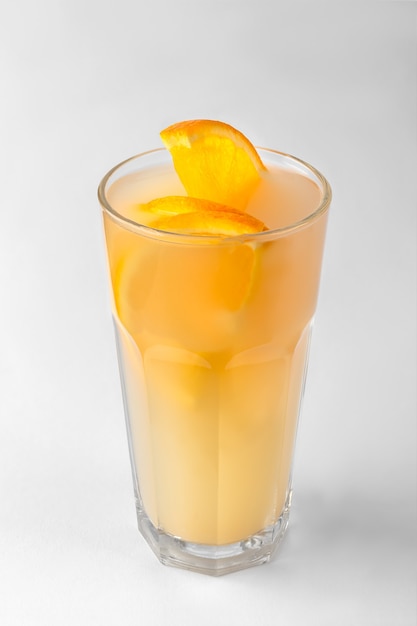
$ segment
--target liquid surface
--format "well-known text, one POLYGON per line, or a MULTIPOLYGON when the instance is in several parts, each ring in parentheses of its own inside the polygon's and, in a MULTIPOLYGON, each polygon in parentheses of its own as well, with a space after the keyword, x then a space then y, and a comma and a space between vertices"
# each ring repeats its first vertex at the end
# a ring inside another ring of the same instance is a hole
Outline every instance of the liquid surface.
MULTIPOLYGON (((246 212, 261 220, 271 229, 286 227, 305 218, 319 206, 321 199, 321 193, 315 182, 297 172, 282 169, 269 164, 268 171, 262 172, 259 184, 249 201, 246 212)), ((112 206, 116 207, 120 214, 138 223, 148 225, 152 216, 145 212, 140 210, 140 204, 167 195, 187 195, 181 182, 170 165, 163 165, 149 171, 132 173, 115 182, 108 191, 108 198, 112 206)))

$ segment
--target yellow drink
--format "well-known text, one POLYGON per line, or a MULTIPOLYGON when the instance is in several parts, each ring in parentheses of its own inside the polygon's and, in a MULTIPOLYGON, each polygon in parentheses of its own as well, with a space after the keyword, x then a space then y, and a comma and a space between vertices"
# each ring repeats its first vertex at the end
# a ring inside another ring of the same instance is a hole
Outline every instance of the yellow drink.
MULTIPOLYGON (((287 523, 294 442, 305 375, 311 324, 316 304, 327 215, 322 180, 306 166, 277 153, 260 151, 268 170, 262 176, 246 210, 263 221, 271 231, 229 238, 162 233, 147 227, 149 215, 137 206, 159 196, 186 195, 165 151, 157 151, 131 161, 106 180, 106 203, 113 209, 103 211, 113 298, 113 307, 122 376, 140 526, 144 524, 153 531, 142 530, 152 546, 162 533, 196 549, 199 557, 208 553, 195 547, 240 544, 239 555, 254 536, 260 538, 260 559, 266 560, 287 523), (268 531, 272 538, 266 551, 263 538, 268 531)), ((159 547, 161 561, 176 560, 184 566, 205 571, 200 562, 194 564, 159 547)), ((208 569, 217 570, 218 562, 211 554, 208 569)), ((225 571, 239 568, 229 559, 225 571)))

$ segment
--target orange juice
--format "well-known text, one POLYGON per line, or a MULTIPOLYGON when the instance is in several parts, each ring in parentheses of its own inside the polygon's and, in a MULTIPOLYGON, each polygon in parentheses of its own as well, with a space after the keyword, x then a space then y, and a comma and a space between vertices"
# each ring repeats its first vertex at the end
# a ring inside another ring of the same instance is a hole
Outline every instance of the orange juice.
POLYGON ((163 534, 185 545, 222 547, 241 544, 287 523, 291 485, 291 469, 296 430, 305 376, 310 332, 316 304, 327 215, 322 179, 311 167, 276 152, 259 150, 267 167, 249 200, 246 211, 266 224, 268 231, 231 237, 178 234, 153 229, 143 204, 166 195, 187 195, 164 149, 130 160, 107 179, 104 221, 113 298, 113 307, 139 519, 152 528, 151 545, 163 534))

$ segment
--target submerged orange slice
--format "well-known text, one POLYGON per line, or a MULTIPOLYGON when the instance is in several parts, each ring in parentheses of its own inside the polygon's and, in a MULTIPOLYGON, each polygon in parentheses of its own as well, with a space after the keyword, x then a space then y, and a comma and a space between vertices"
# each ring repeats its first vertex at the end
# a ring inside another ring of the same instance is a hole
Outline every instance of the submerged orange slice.
POLYGON ((219 236, 235 236, 245 234, 252 234, 266 230, 265 225, 258 219, 244 212, 221 204, 187 196, 167 196, 155 199, 146 204, 141 205, 141 209, 159 216, 156 220, 151 221, 149 225, 155 228, 180 233, 197 234, 219 236))
POLYGON ((214 210, 223 208, 223 205, 187 196, 177 196, 171 195, 154 199, 145 204, 140 204, 140 209, 152 213, 159 215, 170 215, 184 213, 188 213, 200 210, 214 210))
POLYGON ((177 173, 189 196, 213 201, 243 210, 260 179, 260 173, 266 169, 254 146, 242 133, 231 126, 222 122, 207 120, 193 120, 178 123, 168 127, 160 133, 163 142, 171 154, 177 173))

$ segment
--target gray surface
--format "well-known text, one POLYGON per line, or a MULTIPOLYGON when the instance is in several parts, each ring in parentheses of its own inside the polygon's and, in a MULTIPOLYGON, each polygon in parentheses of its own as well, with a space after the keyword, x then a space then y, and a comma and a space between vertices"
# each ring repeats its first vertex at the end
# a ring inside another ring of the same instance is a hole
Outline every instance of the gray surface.
POLYGON ((410 626, 415 623, 415 328, 416 4, 411 2, 285 4, 257 1, 151 3, 24 0, 3 8, 0 23, 1 80, 0 121, 1 196, 0 273, 2 300, 0 311, 0 622, 6 626, 149 624, 208 625, 410 626), (330 179, 334 194, 305 403, 296 458, 294 505, 290 531, 274 563, 217 580, 162 567, 137 534, 107 289, 101 225, 95 194, 99 179, 113 164, 130 155, 159 145, 158 131, 173 122, 194 117, 220 118, 238 127, 256 143, 292 153, 316 165, 330 179))

